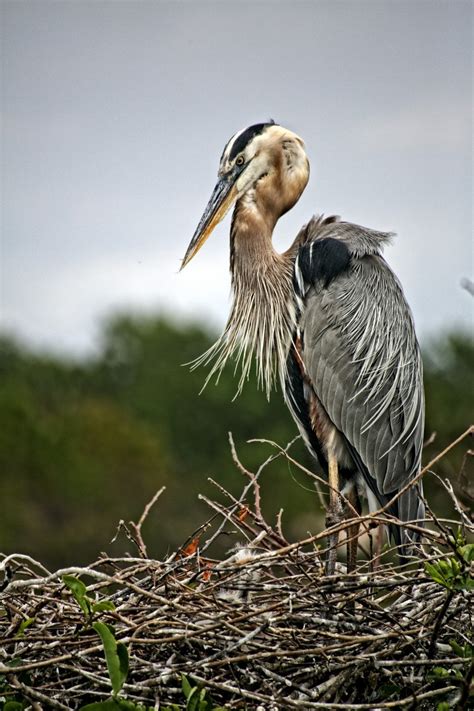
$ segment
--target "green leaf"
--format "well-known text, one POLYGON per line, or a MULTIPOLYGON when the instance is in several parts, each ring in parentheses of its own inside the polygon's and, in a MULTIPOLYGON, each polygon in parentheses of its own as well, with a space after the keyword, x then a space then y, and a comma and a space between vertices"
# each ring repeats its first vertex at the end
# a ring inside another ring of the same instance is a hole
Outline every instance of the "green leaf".
POLYGON ((454 640, 450 640, 449 644, 457 656, 468 659, 474 657, 474 648, 471 644, 467 643, 463 646, 459 644, 454 640))
MULTIPOLYGON (((469 570, 463 570, 463 566, 455 557, 451 557, 445 560, 440 560, 433 563, 425 563, 425 571, 431 576, 433 580, 449 590, 453 591, 458 590, 470 590, 474 589, 474 579, 469 570)), ((474 544, 466 544, 458 549, 463 556, 467 564, 470 565, 471 560, 474 556, 474 544)))
POLYGON ((114 603, 112 601, 108 600, 105 600, 95 603, 92 604, 92 613, 107 611, 115 611, 116 608, 114 603))
POLYGON ((6 662, 6 666, 10 667, 14 669, 17 666, 19 666, 25 663, 25 660, 20 657, 14 657, 12 658, 6 662))
POLYGON ((448 702, 444 701, 441 702, 437 704, 437 711, 450 711, 450 705, 448 702))
POLYGON ((69 588, 82 610, 85 616, 88 617, 91 611, 91 604, 89 599, 86 594, 86 586, 81 580, 71 575, 63 575, 62 579, 65 585, 69 588))
POLYGON ((119 666, 121 674, 123 677, 120 687, 124 684, 123 683, 127 677, 129 669, 129 659, 128 650, 125 644, 121 642, 117 643, 116 651, 119 661, 119 666))
POLYGON ((186 711, 207 711, 209 705, 207 701, 205 701, 206 689, 201 689, 197 686, 192 686, 190 682, 184 674, 182 674, 182 687, 183 693, 186 699, 186 711))
POLYGON ((434 678, 442 678, 444 679, 451 676, 450 672, 451 671, 447 669, 442 667, 437 666, 433 668, 431 675, 434 678))
MULTIPOLYGON (((152 707, 146 707, 143 705, 120 699, 111 699, 101 702, 96 702, 80 707, 80 711, 152 711, 152 707)), ((179 711, 179 707, 175 708, 179 711)))
POLYGON ((118 711, 122 708, 118 700, 108 700, 103 702, 96 702, 80 707, 80 711, 118 711))
POLYGON ((31 617, 28 618, 22 621, 17 632, 15 636, 16 638, 21 637, 22 637, 25 631, 35 620, 35 618, 29 618, 31 617))
POLYGON ((114 694, 118 694, 128 674, 129 665, 128 652, 126 646, 122 643, 117 643, 111 628, 107 625, 101 622, 94 622, 93 627, 100 636, 103 644, 107 666, 111 683, 114 694))
POLYGON ((7 701, 3 707, 3 711, 23 711, 24 707, 24 706, 21 702, 15 701, 7 701))
POLYGON ((71 591, 75 597, 84 597, 86 594, 86 587, 84 583, 79 579, 71 575, 63 575, 62 580, 71 591))
POLYGON ((464 583, 464 588, 468 590, 474 590, 474 579, 472 576, 468 576, 464 583))
POLYGON ((211 707, 211 706, 210 702, 206 700, 207 690, 204 688, 202 688, 199 694, 198 711, 210 711, 211 707))
POLYGON ((427 674, 428 679, 439 680, 445 680, 449 679, 451 681, 458 680, 462 680, 463 676, 461 672, 452 668, 448 669, 443 667, 434 667, 431 672, 427 674))
POLYGON ((450 587, 440 569, 439 564, 435 564, 425 563, 425 571, 430 575, 433 580, 443 586, 448 588, 450 587))
POLYGON ((187 700, 193 690, 193 688, 187 678, 183 673, 181 678, 182 686, 182 690, 184 695, 187 700))
POLYGON ((199 707, 199 688, 196 686, 192 688, 191 692, 187 698, 186 707, 186 711, 198 711, 199 707))
POLYGON ((474 561, 474 545, 472 542, 471 544, 467 544, 459 548, 459 552, 468 564, 474 561))
POLYGON ((459 562, 455 559, 454 558, 450 560, 451 568, 451 574, 457 576, 461 571, 461 566, 459 562))
POLYGON ((455 640, 450 640, 449 643, 451 647, 457 656, 464 657, 464 650, 462 646, 458 644, 455 640))

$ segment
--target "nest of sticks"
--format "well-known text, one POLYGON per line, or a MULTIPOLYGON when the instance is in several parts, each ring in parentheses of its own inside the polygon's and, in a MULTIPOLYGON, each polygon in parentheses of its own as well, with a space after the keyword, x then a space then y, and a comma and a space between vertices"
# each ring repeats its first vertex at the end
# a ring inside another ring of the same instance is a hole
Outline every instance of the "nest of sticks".
MULTIPOLYGON (((26 555, 9 555, 1 559, 0 662, 0 708, 10 700, 22 703, 16 708, 75 709, 110 699, 115 689, 115 708, 276 709, 467 709, 473 678, 472 540, 474 523, 457 499, 448 480, 442 483, 457 512, 456 520, 439 519, 429 510, 423 545, 412 563, 399 567, 390 552, 360 561, 352 574, 339 562, 334 576, 325 575, 324 558, 327 531, 289 544, 278 521, 274 526, 264 519, 260 506, 259 474, 246 471, 233 451, 235 461, 244 478, 244 489, 238 499, 221 488, 218 501, 206 499, 213 516, 176 552, 163 561, 149 559, 141 528, 161 490, 147 507, 139 522, 120 526, 136 545, 137 557, 110 558, 105 555, 89 567, 72 567, 52 573, 26 555), (208 550, 224 532, 238 533, 239 542, 224 560, 212 559, 208 550)), ((389 522, 384 510, 361 519, 363 526, 389 522)), ((288 449, 276 449, 274 456, 290 457, 288 449)), ((338 527, 349 534, 350 519, 338 527)))

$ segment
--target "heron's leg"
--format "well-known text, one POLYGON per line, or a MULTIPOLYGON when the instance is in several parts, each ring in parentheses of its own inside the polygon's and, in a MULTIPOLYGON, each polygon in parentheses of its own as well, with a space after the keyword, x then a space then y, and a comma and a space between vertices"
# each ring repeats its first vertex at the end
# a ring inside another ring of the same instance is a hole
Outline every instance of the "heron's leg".
POLYGON ((384 524, 380 523, 377 528, 375 539, 375 552, 373 565, 373 569, 375 570, 379 567, 381 557, 383 544, 384 540, 385 528, 384 524))
MULTIPOLYGON (((343 517, 343 512, 340 500, 339 491, 339 477, 337 459, 331 450, 328 457, 329 501, 329 505, 326 516, 326 527, 328 528, 340 523, 343 517)), ((337 553, 337 546, 340 533, 336 532, 328 535, 328 548, 326 564, 326 575, 334 575, 337 553)))
POLYGON ((380 563, 383 544, 385 533, 385 528, 384 524, 379 524, 375 522, 371 522, 368 528, 370 547, 371 560, 370 565, 371 572, 374 572, 378 567, 380 563), (375 531, 375 535, 371 532, 375 531), (375 538, 375 544, 373 543, 375 538))
MULTIPOLYGON (((353 572, 356 568, 358 540, 360 524, 358 521, 346 529, 347 542, 347 572, 353 572)), ((346 517, 349 519, 355 518, 356 515, 360 515, 361 511, 361 504, 359 495, 355 484, 347 494, 346 497, 350 505, 346 507, 346 517)))

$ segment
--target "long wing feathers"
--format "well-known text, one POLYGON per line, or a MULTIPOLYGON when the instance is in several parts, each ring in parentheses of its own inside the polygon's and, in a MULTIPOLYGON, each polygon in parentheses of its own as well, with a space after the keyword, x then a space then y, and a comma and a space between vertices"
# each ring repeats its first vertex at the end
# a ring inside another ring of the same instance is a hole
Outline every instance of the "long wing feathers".
MULTIPOLYGON (((418 470, 420 465, 424 418, 424 408, 421 360, 411 314, 398 281, 378 252, 391 236, 346 223, 313 221, 307 227, 300 244, 328 238, 342 241, 351 254, 350 266, 328 284, 317 278, 312 283, 305 272, 305 306, 301 327, 304 334, 303 358, 317 396, 334 424, 342 432, 373 482, 381 500, 387 495, 402 488, 418 470)), ((418 498, 409 491, 398 507, 408 516, 419 513, 418 498)))
POLYGON ((322 216, 315 216, 300 230, 294 244, 299 246, 328 238, 334 238, 344 243, 350 250, 351 254, 357 257, 380 253, 386 245, 391 243, 395 233, 382 232, 339 220, 337 216, 326 217, 322 216))

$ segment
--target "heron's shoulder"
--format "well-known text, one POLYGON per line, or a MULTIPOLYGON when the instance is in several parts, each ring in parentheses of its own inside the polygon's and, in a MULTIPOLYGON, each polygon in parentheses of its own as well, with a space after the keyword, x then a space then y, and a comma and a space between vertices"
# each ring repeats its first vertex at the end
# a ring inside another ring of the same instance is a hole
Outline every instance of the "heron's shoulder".
POLYGON ((333 280, 351 270, 355 262, 367 262, 366 258, 372 258, 373 266, 379 268, 385 264, 380 256, 384 245, 388 243, 392 237, 391 233, 377 231, 339 220, 336 216, 327 217, 315 216, 302 229, 298 235, 293 246, 294 252, 294 273, 295 289, 300 296, 304 296, 311 285, 319 284, 326 289, 333 280))
POLYGON ((326 217, 322 215, 313 217, 300 231, 295 241, 295 245, 299 249, 307 247, 314 243, 326 240, 336 240, 344 245, 351 256, 360 257, 381 253, 385 245, 389 244, 395 233, 379 231, 355 224, 343 221, 337 216, 326 217))

